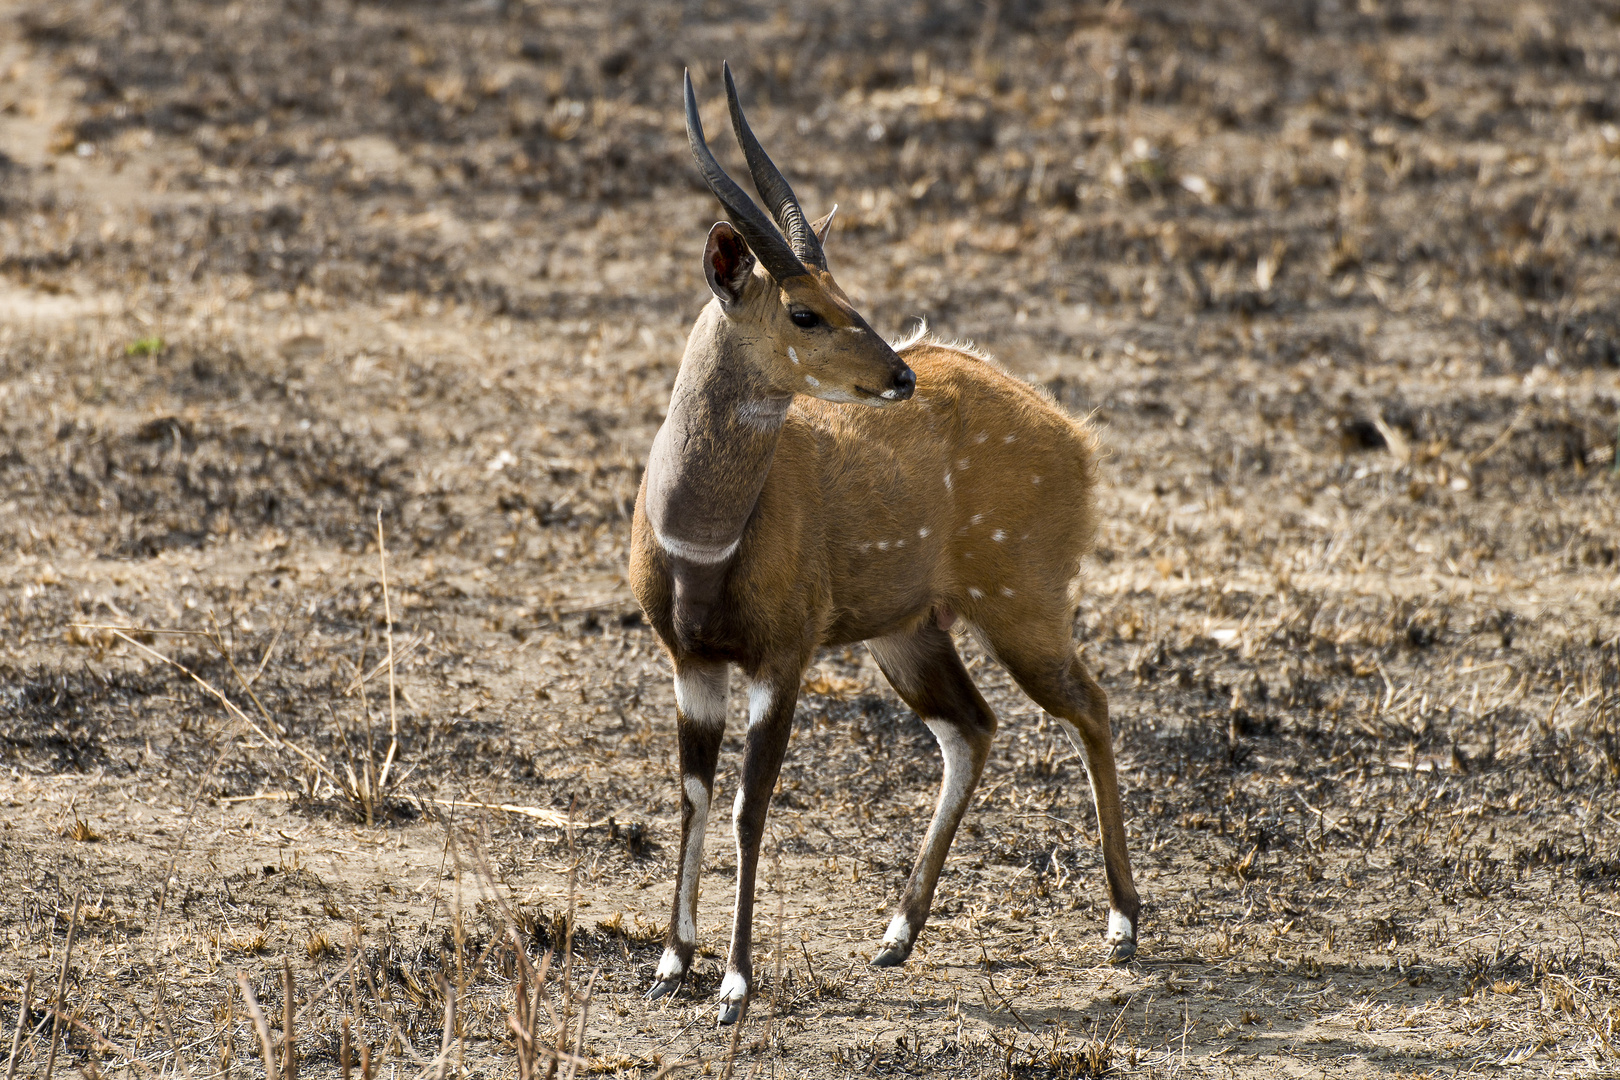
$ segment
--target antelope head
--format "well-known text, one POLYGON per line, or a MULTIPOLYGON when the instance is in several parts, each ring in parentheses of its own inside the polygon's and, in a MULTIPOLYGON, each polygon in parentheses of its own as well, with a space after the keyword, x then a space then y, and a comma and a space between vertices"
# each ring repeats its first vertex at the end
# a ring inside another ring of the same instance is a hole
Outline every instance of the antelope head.
POLYGON ((915 374, 854 308, 828 270, 822 244, 833 214, 809 224, 790 186, 758 142, 745 119, 728 64, 724 74, 731 119, 756 187, 772 213, 770 219, 719 165, 706 144, 689 72, 685 80, 686 121, 691 149, 707 183, 731 218, 711 227, 703 257, 706 278, 719 303, 727 335, 746 344, 764 391, 777 397, 801 393, 831 401, 887 406, 909 399, 915 387, 915 374))

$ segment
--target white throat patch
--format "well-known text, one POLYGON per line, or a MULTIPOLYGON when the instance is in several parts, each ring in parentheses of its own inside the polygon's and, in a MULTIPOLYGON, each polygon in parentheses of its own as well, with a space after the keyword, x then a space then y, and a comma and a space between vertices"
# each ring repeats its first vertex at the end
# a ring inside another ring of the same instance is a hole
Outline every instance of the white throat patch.
POLYGON ((726 561, 734 555, 740 546, 741 536, 726 545, 709 544, 681 540, 664 534, 654 526, 653 531, 659 544, 668 554, 690 562, 705 565, 710 565, 726 561))

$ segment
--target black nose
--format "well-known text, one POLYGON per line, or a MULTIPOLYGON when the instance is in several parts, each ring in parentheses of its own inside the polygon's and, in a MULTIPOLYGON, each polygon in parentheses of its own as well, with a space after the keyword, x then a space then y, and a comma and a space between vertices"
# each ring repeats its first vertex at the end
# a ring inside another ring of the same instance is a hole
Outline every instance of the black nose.
POLYGON ((913 394, 916 383, 916 378, 912 369, 907 367, 894 377, 894 387, 901 400, 908 400, 913 394))

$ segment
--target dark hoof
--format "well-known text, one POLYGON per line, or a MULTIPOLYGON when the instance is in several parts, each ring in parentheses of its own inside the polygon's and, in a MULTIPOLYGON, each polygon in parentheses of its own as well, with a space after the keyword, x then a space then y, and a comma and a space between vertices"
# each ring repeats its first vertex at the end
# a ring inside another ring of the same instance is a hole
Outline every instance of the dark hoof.
POLYGON ((720 1026, 729 1026, 738 1022, 741 1018, 744 1007, 744 1003, 722 1002, 719 1006, 717 1019, 720 1026))
POLYGON ((871 962, 871 966, 881 968, 895 967, 901 965, 909 958, 911 948, 897 944, 890 944, 884 946, 871 962))
POLYGON ((645 1000, 652 1001, 657 1000, 673 993, 678 989, 681 983, 681 978, 658 978, 645 995, 645 1000))
POLYGON ((1118 965, 1126 963, 1133 959, 1137 951, 1137 943, 1131 939, 1114 942, 1108 960, 1110 964, 1118 965))

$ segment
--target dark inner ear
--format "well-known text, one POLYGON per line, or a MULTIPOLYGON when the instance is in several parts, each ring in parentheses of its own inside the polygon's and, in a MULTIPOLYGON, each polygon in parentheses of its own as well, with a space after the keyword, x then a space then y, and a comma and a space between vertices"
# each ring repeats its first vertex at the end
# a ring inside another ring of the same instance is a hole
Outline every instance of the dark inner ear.
POLYGON ((711 290, 727 305, 739 300, 754 266, 755 259, 744 240, 729 223, 721 221, 712 227, 707 239, 704 256, 705 273, 711 290))

